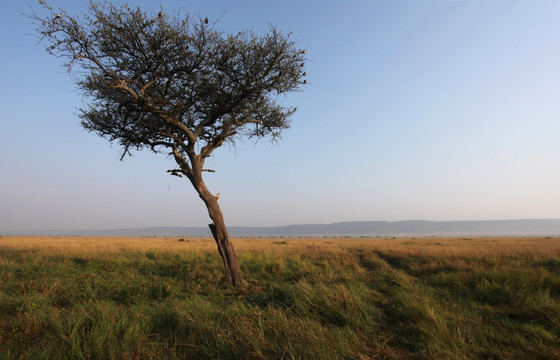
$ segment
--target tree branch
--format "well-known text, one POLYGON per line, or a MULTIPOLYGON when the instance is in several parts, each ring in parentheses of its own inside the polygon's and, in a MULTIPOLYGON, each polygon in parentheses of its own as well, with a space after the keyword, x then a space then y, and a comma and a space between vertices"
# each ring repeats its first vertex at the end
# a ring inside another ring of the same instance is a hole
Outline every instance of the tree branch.
POLYGON ((132 90, 129 86, 126 85, 126 81, 124 79, 120 80, 120 83, 116 78, 115 80, 116 84, 112 86, 115 88, 119 88, 124 90, 128 93, 136 100, 140 99, 139 98, 137 93, 132 90))
POLYGON ((177 169, 173 169, 171 170, 167 170, 166 172, 170 173, 170 174, 181 178, 182 176, 182 170, 177 169))
POLYGON ((181 169, 181 172, 188 177, 192 177, 193 173, 193 169, 192 168, 184 157, 182 156, 181 155, 176 146, 172 146, 172 153, 174 157, 175 160, 181 169))
POLYGON ((143 98, 144 98, 144 94, 146 89, 150 86, 154 84, 156 81, 156 79, 153 79, 143 86, 140 90, 140 97, 143 98))

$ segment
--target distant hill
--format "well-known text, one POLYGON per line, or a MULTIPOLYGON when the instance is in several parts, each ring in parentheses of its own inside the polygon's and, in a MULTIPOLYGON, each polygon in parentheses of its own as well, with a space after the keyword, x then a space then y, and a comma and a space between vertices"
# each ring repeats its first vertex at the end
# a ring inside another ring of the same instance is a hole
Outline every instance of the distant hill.
MULTIPOLYGON (((325 236, 467 236, 543 236, 560 235, 560 219, 533 220, 500 220, 478 221, 434 221, 412 220, 391 222, 385 221, 375 221, 341 222, 329 224, 309 224, 268 227, 246 227, 232 226, 228 227, 230 235, 238 237, 243 236, 251 237, 264 236, 283 236, 287 237, 302 236, 318 237, 325 236)), ((106 236, 211 236, 209 229, 205 227, 149 227, 134 229, 86 230, 49 231, 38 231, 11 233, 13 235, 61 235, 106 236)))

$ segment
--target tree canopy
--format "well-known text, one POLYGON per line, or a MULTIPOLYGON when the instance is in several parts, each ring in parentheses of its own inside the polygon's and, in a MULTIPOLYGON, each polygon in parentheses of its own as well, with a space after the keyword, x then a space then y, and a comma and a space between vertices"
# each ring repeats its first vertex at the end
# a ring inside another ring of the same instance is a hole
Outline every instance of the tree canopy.
POLYGON ((206 157, 226 141, 232 141, 238 136, 256 137, 279 136, 282 130, 290 126, 289 118, 296 109, 281 106, 277 95, 299 89, 306 81, 303 69, 306 51, 296 49, 294 42, 273 27, 262 37, 248 31, 230 34, 217 31, 213 23, 186 14, 150 13, 137 8, 90 2, 90 12, 81 18, 73 17, 62 11, 57 12, 41 1, 51 14, 44 18, 35 17, 38 34, 49 43, 47 49, 51 54, 67 59, 66 68, 74 73, 79 87, 91 101, 87 107, 80 110, 80 117, 85 128, 120 144, 123 148, 123 157, 131 149, 149 148, 157 152, 167 148, 189 160, 195 144, 199 146, 199 155, 206 157))

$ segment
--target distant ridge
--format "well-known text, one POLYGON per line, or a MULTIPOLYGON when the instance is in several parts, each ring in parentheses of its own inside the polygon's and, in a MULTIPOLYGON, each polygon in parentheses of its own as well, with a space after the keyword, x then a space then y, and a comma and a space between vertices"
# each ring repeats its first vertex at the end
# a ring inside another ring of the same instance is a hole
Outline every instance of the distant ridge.
MULTIPOLYGON (((560 219, 526 219, 521 220, 453 221, 435 221, 411 220, 390 222, 386 221, 369 221, 341 222, 329 224, 309 224, 267 227, 248 227, 232 226, 228 227, 230 235, 235 237, 280 236, 290 237, 297 236, 307 236, 311 237, 326 236, 468 236, 551 236, 560 235, 560 219)), ((6 235, 63 235, 88 236, 211 236, 209 229, 205 227, 147 227, 149 228, 97 230, 84 230, 11 232, 6 235)))

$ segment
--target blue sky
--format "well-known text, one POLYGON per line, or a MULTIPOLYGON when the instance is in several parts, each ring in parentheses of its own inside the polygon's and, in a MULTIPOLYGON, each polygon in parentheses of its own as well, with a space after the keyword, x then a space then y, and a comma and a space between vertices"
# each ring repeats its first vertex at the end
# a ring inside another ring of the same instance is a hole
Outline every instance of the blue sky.
MULTIPOLYGON (((476 220, 560 217, 560 2, 553 0, 424 0, 359 1, 195 0, 135 0, 127 3, 149 9, 183 10, 219 21, 216 27, 230 32, 246 29, 263 34, 271 23, 293 36, 299 46, 308 50, 308 85, 304 92, 288 95, 283 102, 299 109, 280 143, 244 141, 218 150, 208 163, 217 173, 205 175, 210 190, 218 193, 228 225, 261 226, 363 220, 476 220)), ((81 129, 76 113, 84 100, 58 59, 49 55, 31 34, 31 23, 21 12, 29 12, 28 4, 40 11, 36 2, 4 1, 0 5, 0 78, 0 232, 59 229, 98 229, 159 226, 204 226, 210 221, 202 203, 188 182, 165 173, 174 165, 165 156, 142 152, 119 161, 119 148, 81 129)), ((48 3, 74 14, 85 12, 87 1, 52 0, 48 3)))

